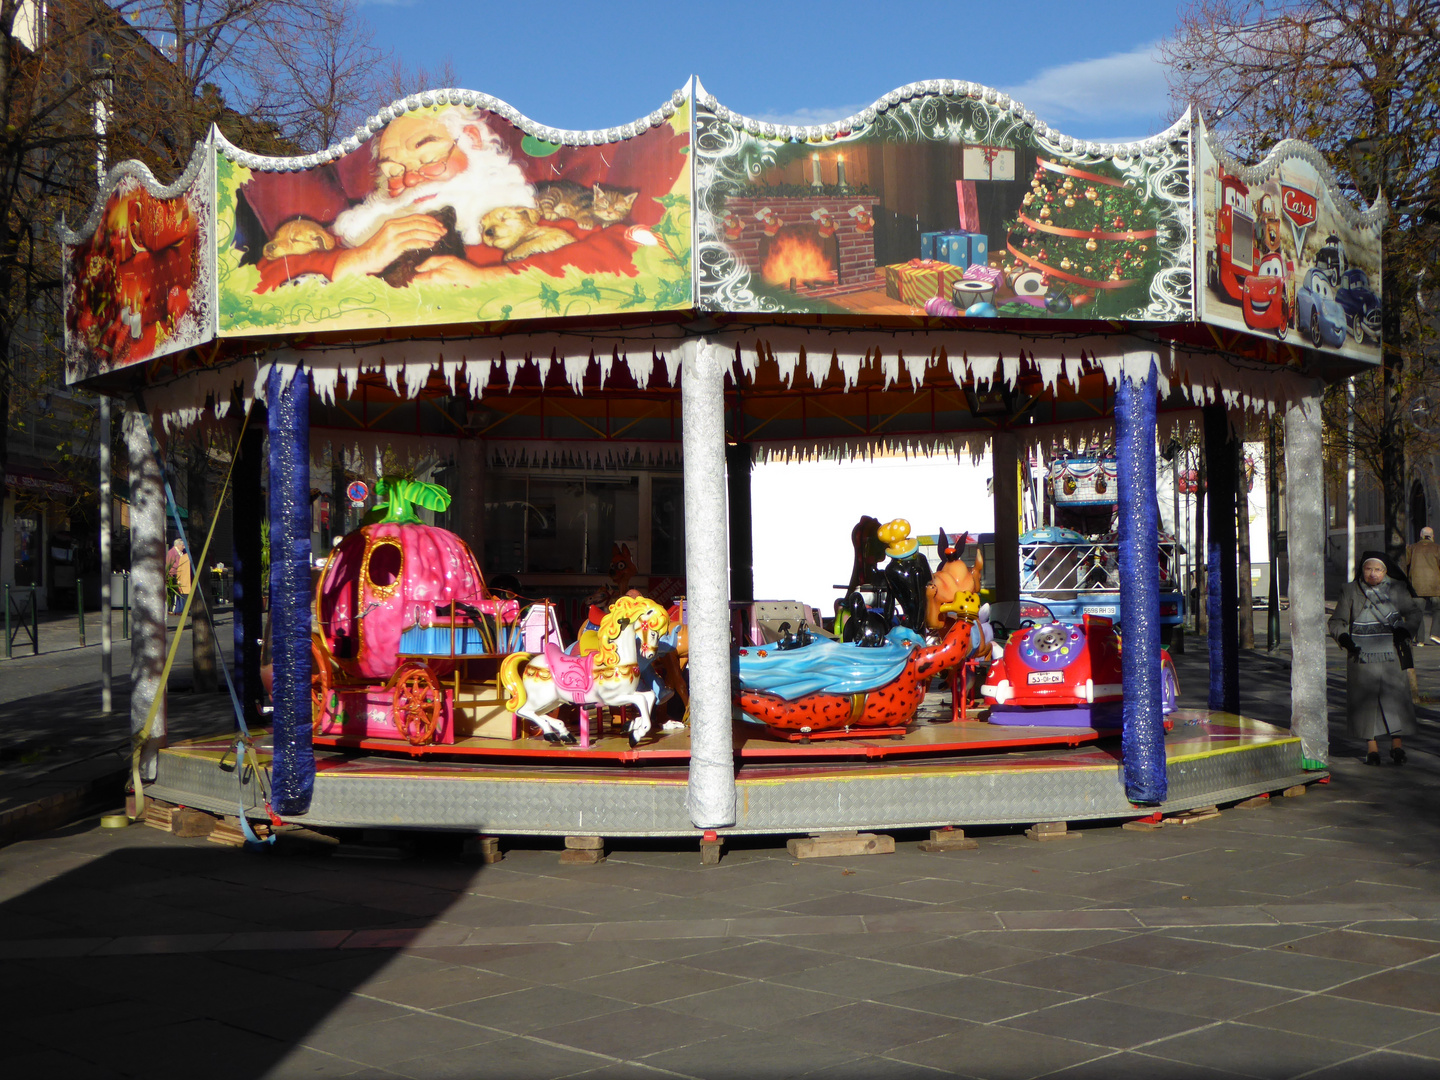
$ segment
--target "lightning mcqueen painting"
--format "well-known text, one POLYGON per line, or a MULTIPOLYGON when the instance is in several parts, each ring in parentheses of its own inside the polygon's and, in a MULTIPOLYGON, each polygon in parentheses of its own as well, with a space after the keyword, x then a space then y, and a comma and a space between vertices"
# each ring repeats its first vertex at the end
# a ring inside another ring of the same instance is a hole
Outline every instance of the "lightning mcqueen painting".
POLYGON ((1246 276, 1242 285, 1242 307, 1246 326, 1253 330, 1274 330, 1279 340, 1285 340, 1291 321, 1284 261, 1278 253, 1272 253, 1262 258, 1255 274, 1246 276))

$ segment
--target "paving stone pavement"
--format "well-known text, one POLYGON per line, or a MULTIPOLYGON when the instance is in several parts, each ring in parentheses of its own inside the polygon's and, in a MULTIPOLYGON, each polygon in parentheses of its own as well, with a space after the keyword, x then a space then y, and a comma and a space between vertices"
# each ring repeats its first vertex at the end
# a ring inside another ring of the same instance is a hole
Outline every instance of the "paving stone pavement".
MULTIPOLYGON (((398 853, 351 835, 343 847, 295 833, 260 854, 170 836, 142 826, 107 832, 92 818, 0 850, 0 1070, 13 1077, 262 1078, 324 1077, 851 1078, 1312 1078, 1440 1076, 1440 726, 1427 708, 1407 767, 1366 768, 1342 734, 1335 711, 1332 782, 1198 824, 1140 833, 1094 822, 1077 842, 1033 843, 1016 828, 978 831, 978 851, 925 855, 906 831, 890 856, 795 861, 777 837, 732 839, 719 866, 702 869, 696 849, 673 842, 615 842, 599 866, 561 866, 558 842, 509 837, 500 864, 468 862, 455 835, 420 835, 395 859, 348 857, 398 853)), ((1283 721, 1289 705, 1285 661, 1263 654, 1245 656, 1246 712, 1283 721)), ((1193 649, 1179 660, 1186 699, 1203 699, 1204 658, 1193 649)), ((1421 650, 1422 690, 1440 676, 1440 648, 1421 650)))
POLYGON ((350 851, 296 834, 258 855, 138 827, 106 832, 92 819, 0 852, 0 1066, 7 1075, 58 1077, 697 1077, 1255 1077, 1440 1076, 1440 832, 1432 808, 1440 761, 1419 747, 1404 770, 1337 760, 1331 784, 1192 826, 1140 834, 1097 823, 1076 843, 1033 843, 1017 830, 982 832, 978 851, 924 855, 906 832, 893 855, 797 862, 772 838, 731 842, 719 867, 701 868, 697 851, 667 843, 615 843, 600 866, 561 866, 555 842, 510 840, 500 864, 467 862, 455 836, 423 836, 404 859, 345 858, 350 851))

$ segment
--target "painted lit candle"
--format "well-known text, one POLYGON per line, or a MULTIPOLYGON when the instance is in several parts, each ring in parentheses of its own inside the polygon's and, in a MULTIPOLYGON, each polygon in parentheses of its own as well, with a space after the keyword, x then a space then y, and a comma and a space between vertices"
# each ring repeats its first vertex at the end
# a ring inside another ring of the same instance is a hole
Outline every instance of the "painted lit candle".
POLYGON ((847 187, 845 169, 845 162, 843 154, 837 154, 837 184, 842 190, 847 187))
POLYGON ((812 153, 812 187, 820 188, 822 185, 820 166, 820 155, 817 153, 812 153))

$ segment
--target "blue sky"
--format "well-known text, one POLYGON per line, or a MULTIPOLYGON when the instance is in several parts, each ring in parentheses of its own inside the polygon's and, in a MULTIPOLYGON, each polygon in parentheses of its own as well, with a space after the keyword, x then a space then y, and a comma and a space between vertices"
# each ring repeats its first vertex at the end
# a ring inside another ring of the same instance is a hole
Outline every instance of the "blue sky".
POLYGON ((1142 137, 1162 129, 1168 105, 1163 71, 1153 57, 1154 45, 1173 30, 1177 5, 1170 0, 1146 4, 1121 0, 1037 0, 1015 5, 962 0, 889 3, 809 0, 696 4, 642 0, 512 0, 503 4, 472 0, 358 0, 379 41, 411 66, 432 66, 448 55, 463 87, 498 95, 539 123, 568 128, 608 127, 650 112, 692 73, 731 109, 774 122, 817 123, 845 117, 897 86, 919 79, 950 78, 979 82, 1008 91, 1066 134, 1102 140, 1142 137))

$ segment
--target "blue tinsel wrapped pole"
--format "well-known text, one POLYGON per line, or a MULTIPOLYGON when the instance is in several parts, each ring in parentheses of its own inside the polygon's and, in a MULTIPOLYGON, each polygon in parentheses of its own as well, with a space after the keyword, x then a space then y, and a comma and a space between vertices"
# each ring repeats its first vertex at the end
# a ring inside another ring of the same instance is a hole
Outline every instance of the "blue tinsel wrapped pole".
POLYGON ((1143 384, 1121 377, 1114 402, 1118 475, 1118 554, 1121 590, 1123 717, 1122 752, 1126 796, 1137 805, 1159 805, 1167 798, 1167 782, 1161 688, 1159 608, 1158 522, 1154 493, 1156 466, 1157 372, 1152 365, 1143 384))
POLYGON ((272 806, 281 815, 303 814, 309 809, 315 774, 314 752, 311 737, 311 577, 309 449, 309 373, 299 368, 287 386, 283 382, 284 372, 277 368, 271 370, 267 387, 269 439, 270 586, 274 717, 272 780, 272 806))

